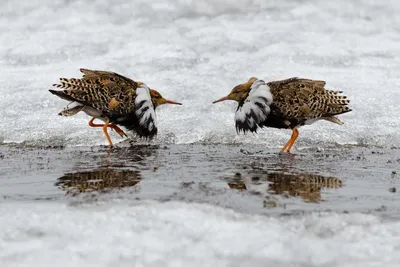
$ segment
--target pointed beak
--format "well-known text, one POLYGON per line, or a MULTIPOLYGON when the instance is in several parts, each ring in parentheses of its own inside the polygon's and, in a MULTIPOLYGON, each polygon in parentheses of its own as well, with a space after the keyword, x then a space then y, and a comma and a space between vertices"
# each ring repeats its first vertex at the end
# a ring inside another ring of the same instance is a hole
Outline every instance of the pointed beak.
POLYGON ((165 99, 165 103, 167 104, 171 104, 182 105, 182 103, 176 102, 171 100, 165 99))
POLYGON ((217 103, 222 101, 229 100, 229 96, 224 96, 226 97, 223 97, 213 102, 213 104, 217 103))

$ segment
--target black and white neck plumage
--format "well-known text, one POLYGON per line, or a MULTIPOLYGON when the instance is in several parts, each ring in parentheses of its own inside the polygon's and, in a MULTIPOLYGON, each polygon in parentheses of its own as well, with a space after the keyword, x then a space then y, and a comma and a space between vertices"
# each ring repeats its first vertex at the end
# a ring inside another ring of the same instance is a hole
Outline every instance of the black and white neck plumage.
POLYGON ((144 83, 136 89, 135 108, 135 113, 137 120, 138 127, 142 129, 136 132, 143 132, 147 133, 152 136, 156 134, 158 130, 157 125, 157 121, 155 111, 155 107, 152 100, 150 93, 150 88, 144 83))
POLYGON ((238 107, 235 114, 236 129, 238 133, 247 131, 256 132, 259 125, 266 121, 271 111, 270 105, 271 105, 273 101, 273 97, 271 93, 270 89, 263 80, 255 80, 251 86, 247 97, 239 103, 238 107))
POLYGON ((121 114, 110 112, 110 122, 123 126, 129 131, 132 131, 138 135, 139 137, 152 138, 156 135, 158 130, 157 126, 157 122, 155 110, 155 106, 152 101, 150 90, 151 90, 146 84, 142 83, 141 85, 136 88, 134 100, 133 111, 125 114, 121 114))

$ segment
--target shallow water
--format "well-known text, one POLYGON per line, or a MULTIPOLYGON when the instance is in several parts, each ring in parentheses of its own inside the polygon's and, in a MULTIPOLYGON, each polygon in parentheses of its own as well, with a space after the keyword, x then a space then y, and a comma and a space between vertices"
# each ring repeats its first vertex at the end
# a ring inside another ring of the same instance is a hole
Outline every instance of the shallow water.
POLYGON ((39 3, 34 1, 4 2, 0 11, 0 110, 3 125, 0 132, 0 262, 8 266, 133 266, 398 266, 400 252, 399 211, 399 153, 400 47, 400 5, 398 1, 339 0, 334 2, 289 0, 285 1, 242 0, 154 1, 88 1, 46 0, 39 3), (343 127, 323 121, 300 129, 300 136, 291 155, 276 153, 290 137, 290 131, 263 129, 256 135, 237 135, 234 128, 235 103, 210 104, 214 100, 227 94, 232 87, 247 80, 252 75, 269 81, 295 76, 326 80, 327 88, 341 90, 351 99, 352 112, 342 115, 343 127), (109 152, 102 131, 87 126, 88 118, 84 113, 67 119, 56 115, 67 103, 47 92, 59 77, 79 77, 81 67, 114 71, 146 83, 170 99, 183 102, 183 106, 162 106, 157 111, 160 135, 151 143, 133 138, 131 142, 111 133, 116 148, 109 152))
POLYGON ((280 154, 275 151, 257 150, 258 146, 249 146, 245 149, 238 146, 216 145, 188 145, 148 146, 144 145, 113 149, 110 153, 107 148, 39 149, 35 148, 5 147, 1 148, 1 183, 0 194, 6 201, 19 200, 73 200, 94 197, 107 198, 109 194, 96 194, 110 192, 112 197, 132 198, 136 200, 147 199, 166 201, 174 200, 202 202, 219 205, 247 213, 266 214, 294 213, 309 210, 378 213, 394 220, 398 215, 398 178, 400 155, 397 149, 392 150, 353 148, 320 152, 309 150, 294 154, 280 154))
POLYGON ((399 220, 400 183, 398 178, 400 157, 399 150, 352 148, 325 151, 305 150, 295 154, 280 154, 275 151, 257 150, 260 146, 194 145, 170 145, 166 146, 134 146, 114 149, 110 152, 104 147, 59 149, 6 146, 0 147, 0 196, 2 200, 0 226, 0 259, 9 265, 26 266, 33 262, 42 265, 51 265, 56 261, 62 266, 108 266, 112 264, 146 266, 203 266, 207 265, 230 266, 338 266, 394 266, 399 259, 400 241, 399 220))

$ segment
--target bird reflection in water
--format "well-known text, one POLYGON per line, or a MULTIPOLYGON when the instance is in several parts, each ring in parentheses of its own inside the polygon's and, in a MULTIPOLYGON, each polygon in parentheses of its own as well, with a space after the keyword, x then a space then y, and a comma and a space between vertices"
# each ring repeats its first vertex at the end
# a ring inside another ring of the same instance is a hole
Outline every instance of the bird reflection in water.
POLYGON ((97 169, 96 170, 67 173, 63 176, 57 179, 55 186, 58 186, 61 190, 66 191, 66 195, 70 195, 74 196, 81 193, 88 192, 96 192, 94 191, 104 192, 113 189, 118 189, 126 187, 132 187, 136 185, 140 182, 140 175, 138 171, 126 170, 112 169, 108 169, 97 169))
POLYGON ((246 183, 244 178, 239 177, 237 173, 235 176, 228 184, 231 189, 244 190, 254 190, 257 194, 257 185, 265 184, 265 182, 268 182, 268 187, 267 192, 274 195, 278 195, 300 197, 307 202, 321 202, 321 189, 336 189, 342 187, 343 183, 340 179, 333 177, 326 177, 319 175, 302 173, 304 174, 294 174, 275 172, 271 172, 260 176, 256 176, 252 177, 250 182, 246 183))

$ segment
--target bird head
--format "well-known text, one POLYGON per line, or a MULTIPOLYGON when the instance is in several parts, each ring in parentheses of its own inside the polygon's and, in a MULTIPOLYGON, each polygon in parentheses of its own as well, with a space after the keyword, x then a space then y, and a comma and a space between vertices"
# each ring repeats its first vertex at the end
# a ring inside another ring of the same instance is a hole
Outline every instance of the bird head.
POLYGON ((157 91, 153 89, 150 89, 150 93, 151 97, 154 107, 156 107, 165 104, 173 104, 182 105, 181 103, 166 99, 157 91))
POLYGON ((244 101, 248 95, 248 94, 250 90, 251 86, 257 79, 256 77, 251 77, 246 83, 235 86, 228 95, 217 100, 213 102, 213 104, 216 103, 227 100, 233 100, 239 102, 244 101))

